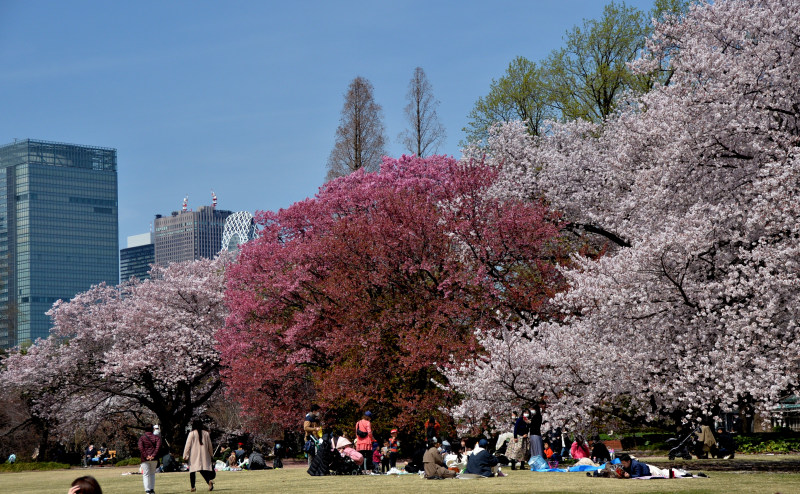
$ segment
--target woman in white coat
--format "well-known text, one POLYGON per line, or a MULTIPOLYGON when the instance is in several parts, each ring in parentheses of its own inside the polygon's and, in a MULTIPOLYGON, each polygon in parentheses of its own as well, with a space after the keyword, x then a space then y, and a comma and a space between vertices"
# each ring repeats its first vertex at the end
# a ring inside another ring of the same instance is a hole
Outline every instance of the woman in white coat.
POLYGON ((196 471, 200 473, 209 486, 209 491, 212 491, 214 487, 214 479, 216 475, 212 461, 213 451, 209 434, 200 420, 194 420, 192 426, 192 430, 188 436, 183 454, 183 459, 188 461, 190 476, 190 482, 191 492, 195 492, 196 471))

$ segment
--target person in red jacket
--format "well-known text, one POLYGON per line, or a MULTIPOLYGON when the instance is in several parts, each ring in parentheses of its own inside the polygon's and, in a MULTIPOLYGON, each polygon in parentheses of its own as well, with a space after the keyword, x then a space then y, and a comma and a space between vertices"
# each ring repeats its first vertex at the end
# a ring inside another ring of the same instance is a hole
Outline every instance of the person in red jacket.
POLYGON ((153 426, 152 431, 148 431, 138 439, 138 446, 140 453, 141 467, 142 471, 144 488, 146 494, 154 494, 155 473, 157 467, 159 452, 161 448, 162 439, 160 435, 160 428, 157 424, 153 426))
POLYGON ((364 466, 365 470, 370 471, 373 469, 372 460, 372 446, 374 439, 371 426, 372 414, 370 411, 366 411, 361 420, 358 421, 355 428, 356 432, 356 450, 365 457, 364 466))

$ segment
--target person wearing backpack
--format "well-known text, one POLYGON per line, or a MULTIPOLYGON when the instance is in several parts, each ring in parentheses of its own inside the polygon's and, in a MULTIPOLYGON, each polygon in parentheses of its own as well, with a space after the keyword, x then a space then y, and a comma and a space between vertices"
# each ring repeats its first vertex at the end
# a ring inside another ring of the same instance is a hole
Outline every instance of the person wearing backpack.
POLYGON ((316 453, 318 443, 317 441, 321 434, 322 429, 320 424, 318 412, 319 408, 316 404, 313 404, 309 413, 305 415, 303 426, 305 434, 304 441, 304 451, 307 455, 309 467, 316 453))
POLYGON ((371 471, 373 467, 372 462, 372 446, 374 439, 371 426, 372 414, 370 411, 366 411, 361 419, 356 424, 356 450, 365 457, 364 466, 365 470, 371 471))

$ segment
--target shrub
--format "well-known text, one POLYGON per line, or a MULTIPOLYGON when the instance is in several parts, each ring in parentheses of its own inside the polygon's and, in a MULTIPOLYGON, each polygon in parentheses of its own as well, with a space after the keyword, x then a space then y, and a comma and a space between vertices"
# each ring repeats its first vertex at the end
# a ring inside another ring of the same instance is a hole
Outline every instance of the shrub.
POLYGON ((138 465, 142 462, 139 458, 131 457, 133 458, 128 458, 123 460, 117 461, 114 466, 123 466, 138 465))
POLYGON ((0 465, 0 472, 12 472, 35 471, 42 471, 66 469, 71 469, 69 464, 53 462, 19 462, 19 461, 12 464, 6 463, 0 465))

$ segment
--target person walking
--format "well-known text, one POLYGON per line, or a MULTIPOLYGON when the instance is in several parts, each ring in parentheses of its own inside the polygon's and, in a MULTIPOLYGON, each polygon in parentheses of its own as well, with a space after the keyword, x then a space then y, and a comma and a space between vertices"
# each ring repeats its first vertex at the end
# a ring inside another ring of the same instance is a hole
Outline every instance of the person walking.
POLYGON ((160 433, 160 426, 157 424, 152 427, 152 430, 147 432, 138 439, 138 447, 140 452, 141 468, 142 472, 144 489, 146 494, 154 494, 155 475, 158 461, 157 460, 161 448, 162 440, 160 433))
POLYGON ((367 471, 371 471, 373 467, 372 462, 372 447, 374 439, 371 426, 372 414, 370 411, 366 411, 361 419, 356 424, 356 450, 363 455, 365 459, 364 464, 364 469, 367 471))
POLYGON ((210 491, 214 490, 214 479, 216 476, 212 462, 213 450, 209 433, 205 428, 201 420, 197 419, 192 422, 192 430, 187 438, 186 444, 183 453, 183 457, 188 463, 190 474, 190 491, 195 493, 196 473, 199 472, 207 483, 210 491))

